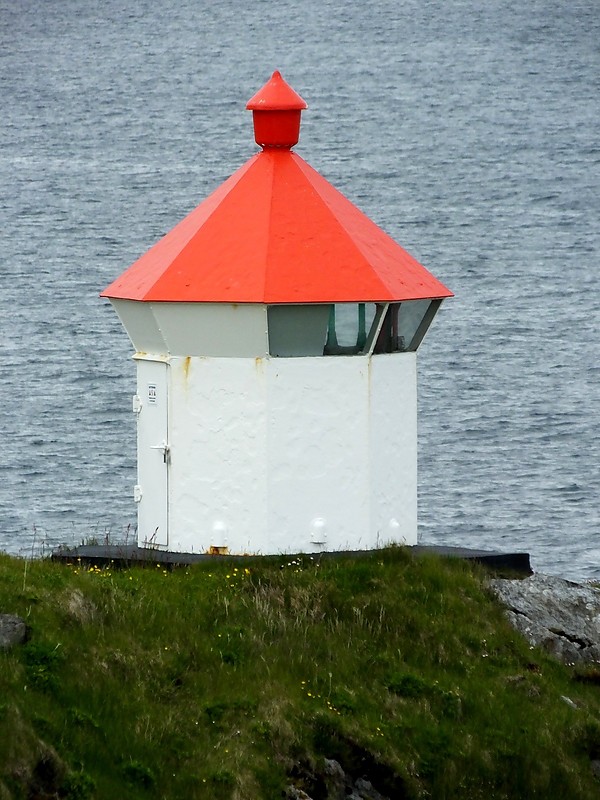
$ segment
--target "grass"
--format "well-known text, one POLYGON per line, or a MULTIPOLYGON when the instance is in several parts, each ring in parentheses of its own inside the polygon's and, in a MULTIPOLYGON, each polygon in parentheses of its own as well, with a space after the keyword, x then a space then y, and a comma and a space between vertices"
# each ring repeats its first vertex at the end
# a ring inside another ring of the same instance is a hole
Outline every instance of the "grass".
POLYGON ((403 549, 391 549, 357 559, 270 559, 233 562, 225 559, 171 571, 158 566, 120 570, 0 557, 0 611, 25 616, 32 632, 28 644, 0 655, 0 799, 33 797, 96 798, 194 798, 248 800, 279 798, 290 783, 304 789, 315 800, 327 797, 323 758, 335 758, 354 779, 366 775, 380 792, 392 798, 597 798, 600 790, 590 762, 600 758, 600 682, 595 671, 576 672, 533 650, 509 627, 478 570, 460 561, 412 557, 403 549))

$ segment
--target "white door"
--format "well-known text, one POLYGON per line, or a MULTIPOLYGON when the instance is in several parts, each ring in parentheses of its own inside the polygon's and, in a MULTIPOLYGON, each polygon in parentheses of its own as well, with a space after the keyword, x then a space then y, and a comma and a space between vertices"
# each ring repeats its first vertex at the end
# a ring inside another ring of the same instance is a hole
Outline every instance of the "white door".
POLYGON ((168 438, 168 410, 167 373, 168 367, 167 363, 144 360, 138 360, 138 397, 137 401, 138 413, 137 431, 138 449, 138 484, 136 494, 139 502, 138 513, 138 542, 140 546, 151 547, 157 545, 164 546, 168 545, 168 477, 170 456, 168 438))

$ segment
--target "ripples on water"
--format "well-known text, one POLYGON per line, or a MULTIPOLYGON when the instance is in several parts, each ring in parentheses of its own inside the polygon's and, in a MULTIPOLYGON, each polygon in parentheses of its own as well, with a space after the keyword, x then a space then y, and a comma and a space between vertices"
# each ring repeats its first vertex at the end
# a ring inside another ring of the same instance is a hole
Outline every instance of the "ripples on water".
POLYGON ((297 151, 454 290, 457 298, 447 302, 420 352, 420 520, 422 541, 531 551, 535 569, 576 577, 600 577, 598 432, 600 389, 599 279, 600 149, 597 136, 600 89, 600 20, 595 2, 395 2, 219 3, 203 9, 187 0, 171 4, 140 3, 128 11, 121 2, 0 2, 0 95, 4 103, 0 136, 0 220, 3 230, 0 358, 3 398, 0 408, 0 547, 12 552, 97 535, 121 536, 136 520, 130 491, 135 479, 134 421, 129 411, 135 381, 129 342, 111 308, 97 298, 97 293, 255 151, 246 101, 277 67, 309 102, 297 151))

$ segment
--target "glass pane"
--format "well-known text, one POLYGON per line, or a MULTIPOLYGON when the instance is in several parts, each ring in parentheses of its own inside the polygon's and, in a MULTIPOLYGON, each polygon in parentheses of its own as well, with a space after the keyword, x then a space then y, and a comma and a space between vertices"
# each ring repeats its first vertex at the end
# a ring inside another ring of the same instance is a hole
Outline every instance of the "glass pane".
POLYGON ((373 352, 377 354, 410 351, 415 351, 418 347, 439 306, 441 301, 437 300, 424 299, 390 304, 386 312, 373 352))
POLYGON ((269 306, 267 312, 269 343, 269 352, 271 356, 285 357, 322 356, 327 335, 328 322, 331 305, 326 303, 321 305, 285 305, 269 306))
POLYGON ((364 351, 368 336, 374 321, 376 312, 376 303, 344 303, 334 305, 331 310, 329 320, 327 342, 325 349, 325 354, 334 355, 352 355, 359 354, 364 351))
POLYGON ((418 329, 431 303, 430 299, 407 301, 401 303, 398 318, 398 350, 404 350, 411 349, 411 344, 418 329))

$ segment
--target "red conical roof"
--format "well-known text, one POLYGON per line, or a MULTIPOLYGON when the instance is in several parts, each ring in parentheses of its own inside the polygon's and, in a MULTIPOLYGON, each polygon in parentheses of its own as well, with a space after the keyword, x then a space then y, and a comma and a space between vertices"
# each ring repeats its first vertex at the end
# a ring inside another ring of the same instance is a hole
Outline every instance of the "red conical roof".
MULTIPOLYGON (((276 304, 387 301, 450 297, 452 293, 309 165, 289 149, 268 148, 255 155, 103 292, 104 297, 145 301, 256 303, 276 304)), ((282 108, 270 107, 277 113, 282 108)))
POLYGON ((246 109, 263 111, 267 110, 272 111, 299 110, 303 110, 307 108, 307 104, 303 99, 283 78, 280 72, 277 69, 267 83, 246 103, 246 109))

